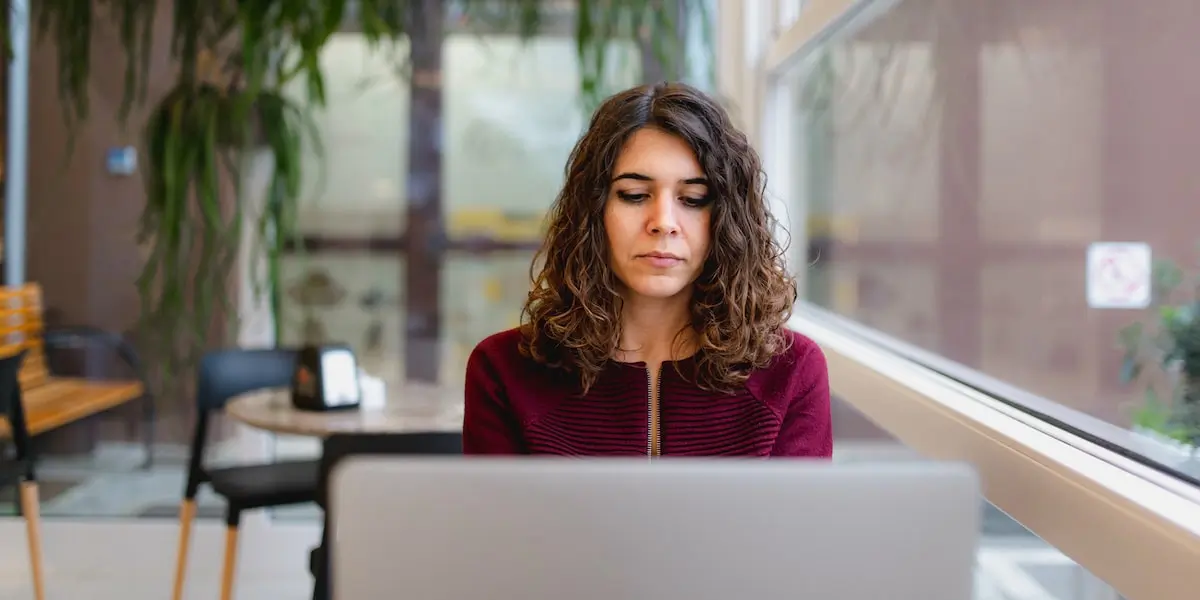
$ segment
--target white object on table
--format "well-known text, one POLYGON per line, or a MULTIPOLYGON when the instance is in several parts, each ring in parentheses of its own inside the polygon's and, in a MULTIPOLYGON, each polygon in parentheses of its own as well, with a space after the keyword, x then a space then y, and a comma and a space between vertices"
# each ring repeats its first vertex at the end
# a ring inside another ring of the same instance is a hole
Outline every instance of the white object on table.
POLYGON ((380 410, 384 408, 386 404, 386 385, 383 379, 371 375, 359 368, 359 382, 361 393, 361 410, 380 410))

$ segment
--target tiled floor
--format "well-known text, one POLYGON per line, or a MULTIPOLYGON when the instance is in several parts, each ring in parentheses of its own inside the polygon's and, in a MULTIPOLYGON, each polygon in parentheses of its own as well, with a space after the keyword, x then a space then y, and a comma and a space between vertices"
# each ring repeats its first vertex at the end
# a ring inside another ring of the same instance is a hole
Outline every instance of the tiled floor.
MULTIPOLYGON (((122 520, 101 522, 49 521, 43 524, 47 600, 162 600, 170 597, 178 537, 178 525, 167 521, 139 521, 122 520)), ((269 524, 260 519, 245 523, 240 542, 236 589, 237 600, 295 600, 311 598, 312 581, 307 569, 308 553, 320 537, 316 524, 269 524)), ((185 599, 193 600, 218 598, 223 546, 223 526, 214 522, 203 522, 195 527, 185 599)), ((23 522, 9 518, 0 520, 0 600, 32 598, 23 522)))

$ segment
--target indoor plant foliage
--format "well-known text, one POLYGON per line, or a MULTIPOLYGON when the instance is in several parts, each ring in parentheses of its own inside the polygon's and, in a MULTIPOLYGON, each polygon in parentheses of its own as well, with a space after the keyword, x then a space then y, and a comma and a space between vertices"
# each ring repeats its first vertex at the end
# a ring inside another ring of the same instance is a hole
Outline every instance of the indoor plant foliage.
POLYGON ((1154 265, 1154 301, 1151 311, 1154 317, 1146 322, 1136 322, 1121 330, 1120 340, 1125 356, 1121 376, 1123 382, 1145 381, 1144 400, 1133 413, 1135 426, 1193 447, 1200 446, 1200 275, 1187 279, 1181 269, 1169 261, 1159 260, 1154 265), (1150 364, 1159 368, 1150 374, 1144 369, 1150 364), (1184 297, 1174 301, 1176 293, 1184 297))
POLYGON ((196 361, 219 311, 231 312, 231 293, 226 289, 244 226, 255 227, 274 265, 290 229, 300 191, 300 156, 315 143, 305 109, 280 93, 281 86, 298 77, 306 78, 308 101, 317 106, 323 102, 316 54, 340 22, 337 3, 320 3, 319 9, 292 2, 248 2, 113 0, 92 3, 69 0, 43 0, 34 6, 39 33, 51 36, 58 47, 60 93, 69 126, 87 117, 92 28, 96 19, 113 19, 126 55, 126 86, 120 116, 124 120, 133 105, 144 101, 150 53, 154 51, 153 26, 160 10, 171 15, 170 57, 179 67, 174 85, 153 107, 142 129, 146 203, 141 215, 138 241, 151 249, 137 282, 141 303, 141 336, 166 378, 196 361), (236 187, 240 154, 253 147, 266 150, 273 157, 266 210, 247 222, 236 187))
MULTIPOLYGON (((149 119, 142 125, 146 203, 142 214, 139 241, 151 248, 138 281, 144 341, 166 376, 194 365, 219 314, 232 316, 231 295, 226 288, 244 228, 251 227, 269 268, 266 284, 276 316, 279 312, 279 258, 294 233, 303 180, 301 156, 320 151, 319 139, 309 116, 324 105, 324 80, 319 56, 326 43, 349 23, 382 52, 400 46, 410 32, 446 27, 448 18, 462 25, 518 32, 527 39, 563 12, 563 0, 47 0, 35 1, 33 20, 39 34, 56 43, 60 92, 67 124, 73 126, 87 117, 92 35, 97 22, 109 21, 116 29, 125 55, 125 89, 119 116, 123 121, 135 104, 154 102, 149 119), (248 151, 266 152, 271 158, 266 207, 261 214, 245 215, 238 171, 248 151), (152 52, 163 52, 163 40, 154 40, 156 17, 170 17, 169 53, 178 77, 165 97, 147 99, 146 86, 152 52)), ((683 46, 677 21, 681 0, 575 0, 575 31, 581 98, 593 103, 604 94, 605 52, 612 41, 635 38, 648 44, 669 73, 681 72, 683 46)))

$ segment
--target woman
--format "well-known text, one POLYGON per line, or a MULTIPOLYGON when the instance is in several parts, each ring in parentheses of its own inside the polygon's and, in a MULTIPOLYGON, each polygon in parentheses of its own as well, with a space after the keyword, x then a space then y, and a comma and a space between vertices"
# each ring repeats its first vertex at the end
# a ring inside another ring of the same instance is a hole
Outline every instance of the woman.
POLYGON ((828 379, 824 356, 813 342, 784 328, 796 295, 794 280, 785 272, 781 247, 773 240, 759 158, 719 105, 695 89, 679 83, 638 87, 609 98, 598 110, 568 159, 565 185, 550 210, 548 230, 520 328, 494 334, 477 345, 467 363, 463 450, 469 454, 549 454, 583 456, 661 455, 830 457, 832 449, 828 379))

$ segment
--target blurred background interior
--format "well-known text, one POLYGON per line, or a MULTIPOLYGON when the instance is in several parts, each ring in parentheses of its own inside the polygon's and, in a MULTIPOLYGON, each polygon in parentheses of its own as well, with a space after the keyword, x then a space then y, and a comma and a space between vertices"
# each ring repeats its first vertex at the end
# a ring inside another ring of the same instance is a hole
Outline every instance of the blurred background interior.
MULTIPOLYGON (((240 156, 240 181, 223 181, 213 200, 226 217, 242 211, 248 225, 219 239, 233 254, 206 277, 158 280, 189 298, 221 294, 211 319, 150 323, 137 286, 142 268, 170 251, 138 233, 144 219, 172 219, 202 236, 196 213, 171 216, 147 208, 169 196, 147 192, 142 177, 165 161, 142 134, 181 76, 167 49, 173 24, 169 9, 152 19, 145 102, 119 122, 127 60, 120 30, 106 19, 95 20, 85 89, 89 116, 70 130, 64 120, 63 38, 52 33, 34 38, 4 73, 6 166, 5 211, 5 265, 7 295, 32 282, 46 329, 80 325, 115 334, 138 351, 153 408, 109 388, 107 405, 33 428, 44 523, 160 522, 156 553, 171 554, 195 418, 194 364, 164 356, 162 329, 197 329, 169 340, 190 350, 334 342, 351 345, 364 369, 396 389, 412 381, 433 385, 458 402, 466 355, 484 335, 517 325, 547 207, 560 187, 566 156, 585 125, 595 94, 665 78, 682 79, 721 97, 765 159, 773 208, 790 232, 789 258, 803 288, 798 327, 810 319, 1038 420, 1062 437, 1128 459, 1194 502, 1200 471, 1200 318, 1193 322, 1200 272, 1200 122, 1193 117, 1200 94, 1200 13, 1193 0, 637 0, 673 16, 667 23, 589 39, 601 66, 580 59, 581 20, 596 19, 597 1, 543 0, 535 30, 516 20, 478 18, 459 0, 428 0, 445 27, 379 43, 352 17, 318 49, 325 105, 317 105, 303 77, 276 86, 313 124, 323 147, 295 146, 303 179, 267 244, 256 229, 278 198, 268 185, 272 157, 257 144, 240 156)), ((977 598, 1016 600, 1112 600, 1139 589, 1132 576, 1099 571, 1124 559, 1114 539, 1104 560, 1071 552, 1074 530, 1040 531, 989 484, 977 598)), ((837 461, 961 458, 910 424, 899 424, 869 400, 845 361, 833 360, 837 461)), ((315 457, 319 438, 264 433, 227 419, 211 428, 209 453, 223 459, 315 457)), ((45 362, 53 374, 99 381, 142 381, 110 348, 46 343, 45 362)), ((24 589, 23 558, 0 545, 0 596, 24 589)), ((317 527, 320 511, 307 505, 267 512, 271 527, 317 527)), ((202 490, 197 514, 213 521, 225 514, 221 499, 202 490)), ((1033 495, 1037 514, 1061 515, 1073 509, 1033 495)), ((0 514, 16 515, 16 491, 2 489, 0 514)))

